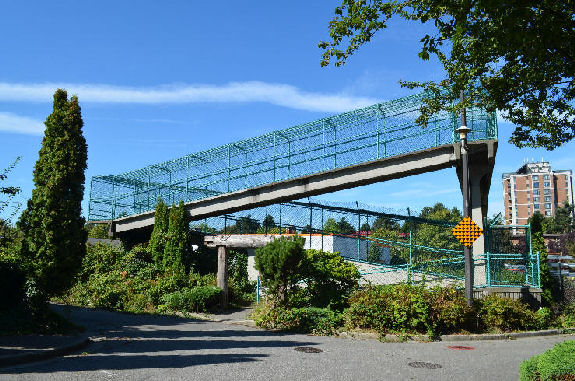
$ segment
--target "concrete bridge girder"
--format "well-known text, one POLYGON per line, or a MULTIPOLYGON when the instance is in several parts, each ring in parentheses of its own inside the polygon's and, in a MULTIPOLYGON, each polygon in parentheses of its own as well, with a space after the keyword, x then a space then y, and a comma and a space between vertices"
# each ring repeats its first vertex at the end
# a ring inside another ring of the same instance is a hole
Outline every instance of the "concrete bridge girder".
MULTIPOLYGON (((268 184, 186 203, 185 207, 192 221, 284 202, 369 184, 391 180, 447 168, 455 166, 460 177, 460 143, 455 143, 395 156, 347 167, 326 171, 303 177, 268 184)), ((481 216, 487 216, 487 197, 497 144, 496 140, 469 142, 471 170, 470 176, 472 195, 478 192, 481 196, 472 197, 472 208, 476 211, 479 198, 482 210, 481 216)), ((154 223, 154 211, 117 219, 112 222, 112 232, 116 235, 122 235, 136 229, 150 229, 154 223)), ((474 213, 473 218, 478 224, 482 224, 482 218, 477 219, 474 213)))

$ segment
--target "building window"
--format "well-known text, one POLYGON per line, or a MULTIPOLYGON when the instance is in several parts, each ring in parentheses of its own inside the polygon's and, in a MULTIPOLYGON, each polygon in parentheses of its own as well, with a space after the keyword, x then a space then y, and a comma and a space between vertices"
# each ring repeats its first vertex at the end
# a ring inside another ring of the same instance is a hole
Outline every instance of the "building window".
POLYGON ((546 202, 551 202, 551 197, 550 196, 546 196, 544 197, 545 201, 546 202))
POLYGON ((548 175, 544 175, 544 180, 549 180, 550 178, 550 176, 548 175))
POLYGON ((534 209, 539 210, 540 208, 540 204, 534 204, 534 209))
POLYGON ((534 197, 533 200, 533 202, 539 202, 540 200, 540 198, 538 197, 534 197))
POLYGON ((534 195, 539 195, 539 189, 534 189, 533 192, 534 195))
POLYGON ((539 188, 539 182, 534 182, 533 185, 534 188, 539 188))
POLYGON ((550 191, 551 193, 550 189, 544 189, 544 195, 550 195, 551 194, 550 191))
POLYGON ((551 209, 551 203, 545 203, 545 209, 551 209))
POLYGON ((544 182, 544 187, 550 187, 550 182, 544 182))
POLYGON ((569 186, 569 182, 567 180, 565 184, 566 188, 570 187, 569 186))
POLYGON ((551 212, 549 211, 545 211, 545 216, 551 216, 551 212))
POLYGON ((532 177, 533 181, 538 181, 538 175, 533 175, 532 177))

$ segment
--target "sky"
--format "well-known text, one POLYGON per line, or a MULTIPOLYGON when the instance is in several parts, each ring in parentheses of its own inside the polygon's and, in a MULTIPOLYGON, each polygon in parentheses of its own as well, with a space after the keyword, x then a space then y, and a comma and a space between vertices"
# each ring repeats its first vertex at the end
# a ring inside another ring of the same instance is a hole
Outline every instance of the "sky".
MULTIPOLYGON (((441 66, 435 61, 422 61, 417 57, 421 35, 430 30, 426 25, 396 21, 348 60, 344 67, 320 67, 322 50, 317 47, 318 42, 329 39, 328 24, 339 1, 326 0, 310 1, 161 1, 122 2, 105 0, 63 1, 0 1, 0 146, 0 170, 7 167, 18 157, 22 157, 2 185, 19 186, 23 191, 13 200, 25 205, 34 187, 32 173, 41 143, 45 119, 51 112, 53 92, 60 87, 79 97, 88 147, 88 164, 83 212, 86 216, 91 176, 120 173, 258 135, 414 93, 399 86, 399 80, 438 80, 444 77, 441 66)), ((455 168, 323 195, 319 199, 348 202, 358 201, 400 211, 421 209, 439 202, 449 207, 461 207, 462 201, 455 168)), ((575 168, 574 142, 567 143, 552 152, 541 149, 520 149, 507 142, 514 126, 499 117, 499 145, 489 198, 489 216, 503 211, 502 173, 517 170, 526 159, 549 161, 553 169, 571 169, 575 168)), ((0 216, 6 218, 10 210, 4 209, 0 216)))

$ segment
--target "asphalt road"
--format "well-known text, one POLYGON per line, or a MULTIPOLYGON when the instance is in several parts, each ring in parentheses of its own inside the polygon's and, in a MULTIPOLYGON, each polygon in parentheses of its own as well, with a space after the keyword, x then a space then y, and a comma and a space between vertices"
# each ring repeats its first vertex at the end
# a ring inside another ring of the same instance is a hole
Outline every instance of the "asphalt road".
POLYGON ((555 343, 575 339, 575 335, 524 338, 515 340, 417 343, 384 343, 373 340, 359 340, 301 335, 278 334, 238 325, 161 316, 130 315, 96 310, 70 308, 67 313, 72 320, 84 325, 95 339, 82 353, 22 366, 0 369, 0 380, 236 380, 484 380, 517 380, 520 361, 551 348, 555 343), (311 347, 319 349, 320 353, 307 353, 293 350, 297 347, 311 347), (473 346, 474 350, 453 350, 448 345, 473 346))

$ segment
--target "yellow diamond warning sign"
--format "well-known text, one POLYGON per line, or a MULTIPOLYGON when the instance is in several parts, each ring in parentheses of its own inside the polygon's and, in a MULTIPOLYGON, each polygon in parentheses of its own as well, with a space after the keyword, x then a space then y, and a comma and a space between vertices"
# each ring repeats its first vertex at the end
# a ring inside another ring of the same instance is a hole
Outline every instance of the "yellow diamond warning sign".
POLYGON ((452 230, 452 234, 465 246, 470 247, 477 238, 483 234, 482 230, 472 219, 468 217, 464 217, 452 230))

